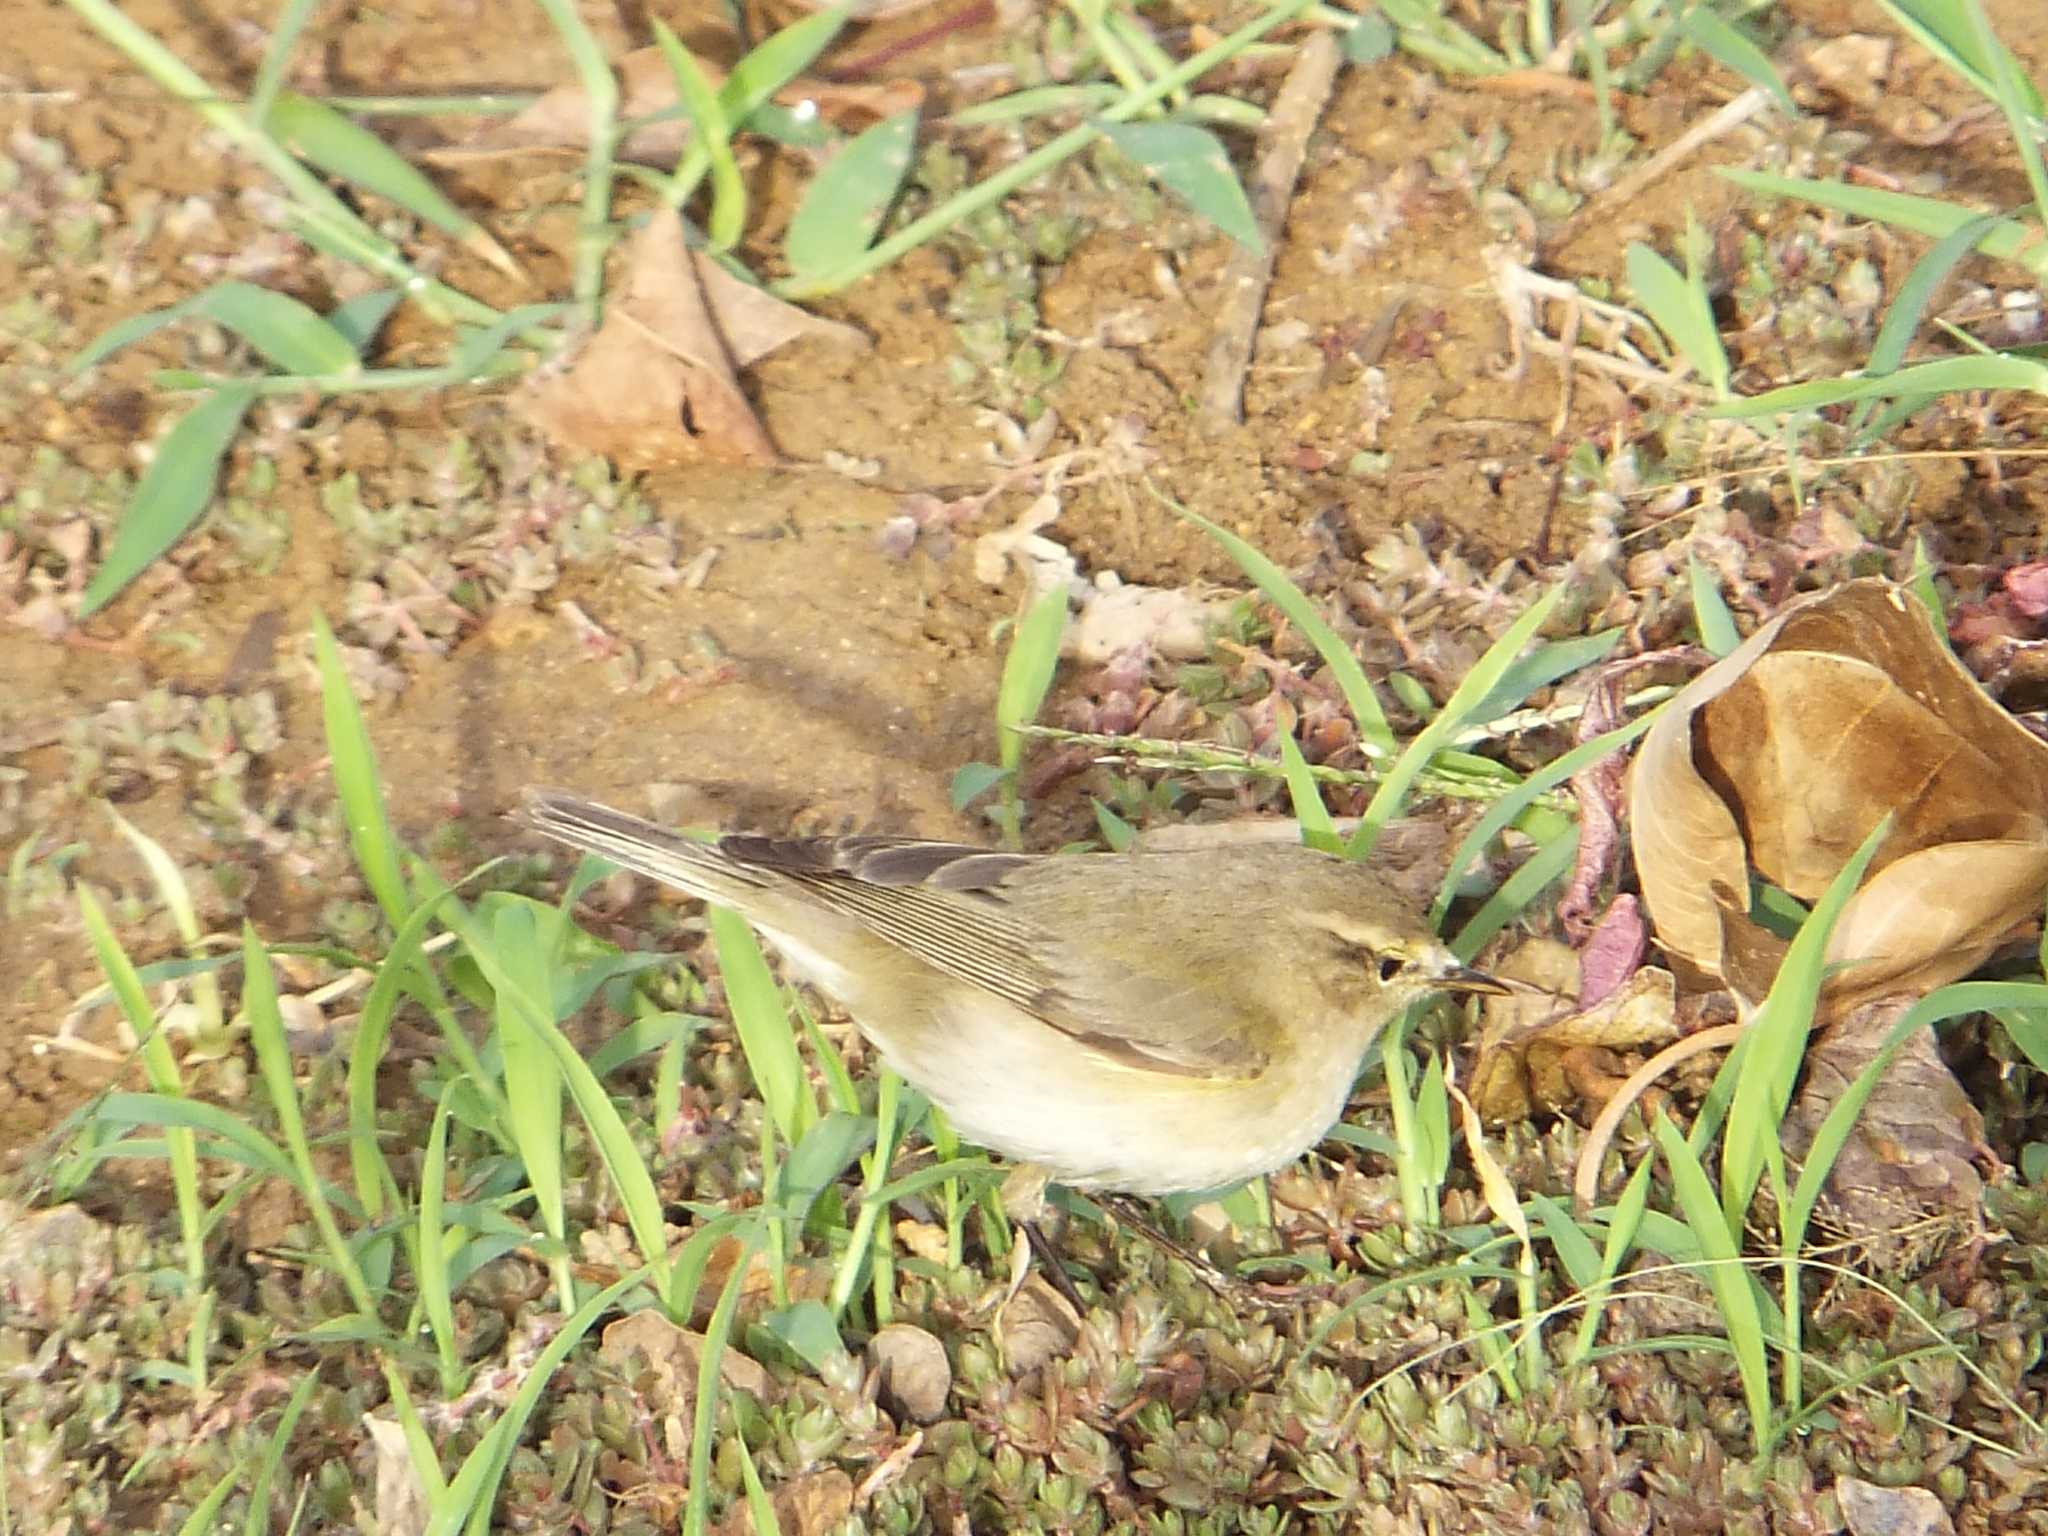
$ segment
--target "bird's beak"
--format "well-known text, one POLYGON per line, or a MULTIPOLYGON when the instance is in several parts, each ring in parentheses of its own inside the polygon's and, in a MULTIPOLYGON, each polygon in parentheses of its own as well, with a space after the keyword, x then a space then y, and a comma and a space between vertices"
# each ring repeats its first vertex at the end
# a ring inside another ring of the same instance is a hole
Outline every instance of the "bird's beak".
POLYGON ((1508 995, 1513 989, 1507 984, 1485 973, 1461 964, 1450 964, 1439 972, 1434 984, 1443 990, 1460 993, 1495 995, 1508 995))

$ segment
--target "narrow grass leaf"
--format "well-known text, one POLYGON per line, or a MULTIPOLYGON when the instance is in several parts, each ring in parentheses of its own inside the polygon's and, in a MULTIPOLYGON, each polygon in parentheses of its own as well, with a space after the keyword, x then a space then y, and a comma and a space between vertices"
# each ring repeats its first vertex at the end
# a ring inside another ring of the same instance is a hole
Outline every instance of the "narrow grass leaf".
POLYGON ((2038 119, 2044 111, 2041 93, 2026 80, 2023 70, 2002 43, 1979 32, 1968 9, 1952 0, 1878 0, 1882 9, 1922 46, 1988 100, 1997 100, 1995 81, 2000 72, 1991 56, 1992 50, 2003 51, 2025 112, 2038 119))
POLYGON ((2005 116, 2034 199, 2036 220, 2048 225, 2048 168, 2044 168, 2038 134, 2043 105, 2040 94, 2025 76, 2019 62, 1994 33, 1981 0, 1961 0, 1990 87, 1989 95, 2005 116))
POLYGON ((1254 252, 1264 250, 1264 240, 1239 178, 1221 141, 1206 129, 1177 122, 1113 122, 1097 119, 1097 126, 1125 155, 1142 166, 1217 229, 1254 252))
POLYGON ((382 793, 374 750, 333 636, 324 615, 316 614, 313 631, 316 661, 320 677, 324 728, 337 795, 342 805, 357 866, 385 914, 394 925, 403 924, 412 909, 382 793))
POLYGON ((1535 692, 1603 661, 1615 648, 1625 632, 1618 627, 1587 635, 1543 644, 1511 662, 1493 688, 1466 715, 1466 724, 1483 726, 1521 707, 1535 692))
POLYGON ((660 18, 651 19, 654 36, 674 79, 678 96, 693 127, 693 144, 701 147, 707 159, 712 186, 711 211, 706 227, 712 251, 727 251, 736 246, 744 230, 747 203, 746 188, 731 145, 732 125, 720 106, 716 90, 692 54, 660 18))
POLYGON ((963 811, 983 794, 1002 783, 1009 772, 1000 765, 983 762, 968 762, 956 770, 950 783, 949 800, 955 812, 963 811))
POLYGON ((229 1468, 199 1501, 177 1528, 178 1536, 208 1536, 213 1531, 221 1509, 228 1497, 240 1486, 246 1467, 239 1463, 229 1468))
POLYGON ((719 92, 719 105, 726 121, 740 124, 801 72, 831 43, 851 15, 852 7, 845 5, 819 10, 775 32, 737 62, 719 92))
POLYGON ((448 1229, 445 1212, 449 1102, 454 1087, 444 1087, 435 1111, 421 1166, 416 1224, 415 1255, 420 1300, 441 1361, 443 1388, 452 1395, 459 1392, 459 1339, 452 1305, 454 1286, 449 1270, 448 1229))
POLYGON ((712 1480, 710 1469, 715 1433, 717 1405, 723 1389, 721 1367, 751 1260, 760 1245, 764 1229, 756 1222, 748 1239, 744 1241, 706 1327, 699 1364, 691 1438, 689 1492, 682 1525, 683 1536, 705 1536, 712 1480))
POLYGON ((1384 775, 1344 852, 1351 859, 1367 857, 1385 825, 1399 814, 1410 789, 1439 752, 1449 749, 1458 732, 1469 722, 1476 707, 1494 693, 1565 594, 1566 586, 1561 582, 1551 586, 1515 620, 1466 673, 1437 716, 1416 735, 1384 775))
POLYGON ((995 713, 999 759, 1004 776, 997 781, 1001 790, 1006 843, 1012 847, 1020 846, 1022 810, 1018 792, 1018 776, 1025 744, 1020 729, 1036 720, 1057 670, 1061 643, 1068 623, 1069 599, 1064 585, 1058 584, 1036 597, 1016 625, 999 684, 995 713))
POLYGON ((186 534, 211 502, 225 455, 257 395, 253 385, 237 383, 222 385, 203 397, 163 438, 124 511, 109 550, 81 594, 78 615, 81 620, 98 611, 186 534))
MULTIPOLYGON (((313 1393, 321 1384, 320 1373, 309 1371, 302 1375, 281 1413, 277 1424, 254 1466, 243 1529, 245 1536, 264 1536, 273 1529, 270 1492, 278 1470, 285 1465, 286 1450, 291 1444, 299 1421, 313 1393)), ((197 1526, 197 1530, 212 1530, 209 1522, 197 1526)))
POLYGON ((1565 877, 1575 860, 1579 838, 1579 827, 1574 823, 1567 831, 1544 844, 1515 870, 1466 922, 1449 944, 1455 954, 1468 963, 1489 940, 1528 909, 1549 886, 1565 877))
POLYGON ((293 1183, 308 1207, 331 1262, 359 1312, 373 1316, 376 1306, 364 1276, 340 1230, 313 1159, 272 974, 270 958, 252 926, 245 919, 242 950, 244 966, 243 1013, 248 1025, 252 1049, 284 1143, 294 1166, 293 1183))
POLYGON ((614 1307, 625 1293, 650 1278, 650 1267, 632 1272, 595 1294, 574 1310, 530 1364, 501 1415, 483 1435, 441 1495, 432 1500, 432 1511, 421 1536, 455 1536, 466 1527, 478 1530, 477 1516, 482 1515, 484 1527, 506 1469, 525 1427, 560 1367, 596 1322, 614 1307))
POLYGON ((496 946, 481 939, 474 923, 451 912, 451 919, 493 990, 521 1011, 521 1020, 554 1055, 557 1071, 581 1117, 615 1191, 659 1294, 668 1295, 671 1280, 662 1203, 652 1178, 618 1110, 579 1051, 551 1017, 545 992, 539 998, 529 995, 502 966, 496 946))
POLYGON ((384 287, 341 302, 328 313, 327 320, 349 343, 360 357, 366 354, 386 321, 404 297, 401 289, 384 287))
POLYGON ((803 1299, 765 1314, 758 1325, 762 1331, 815 1371, 821 1372, 845 1362, 848 1352, 832 1314, 823 1303, 813 1299, 803 1299))
MULTIPOLYGON (((1717 173, 1737 185, 1760 195, 1794 197, 1865 220, 1884 223, 1935 239, 1943 238, 1960 226, 1983 216, 1981 210, 1933 198, 1838 182, 1787 177, 1728 168, 1717 168, 1717 173)), ((2002 216, 1978 243, 1977 250, 1996 259, 2017 261, 2039 277, 2048 277, 2048 247, 2041 244, 2037 227, 2026 221, 2002 216)))
POLYGON ((948 115, 944 122, 950 127, 967 128, 993 126, 1052 114, 1085 114, 1103 110, 1118 101, 1123 93, 1117 85, 1107 82, 1085 84, 1041 86, 1010 92, 986 102, 978 103, 948 115))
POLYGON ((730 1011, 751 1074, 776 1129, 787 1146, 797 1145, 817 1118, 817 1108, 806 1079, 780 989, 776 985, 751 927, 732 910, 713 904, 707 913, 730 1011))
POLYGON ((1693 1151, 1666 1115, 1658 1111, 1653 1129, 1671 1175, 1675 1199, 1701 1249, 1703 1278, 1713 1292, 1736 1359, 1751 1419, 1753 1444, 1763 1446, 1772 1422, 1769 1368, 1766 1356, 1762 1310, 1743 1267, 1736 1233, 1729 1229, 1706 1173, 1693 1151))
POLYGON ((1317 783, 1290 729, 1283 729, 1278 734, 1279 753, 1294 813, 1304 845, 1327 853, 1342 855, 1343 843, 1317 783))
POLYGON ((1804 1054, 1820 992, 1827 977, 1826 949, 1830 933, 1892 824, 1890 815, 1880 820, 1835 877, 1786 952, 1770 990, 1743 1032, 1744 1061, 1734 1083, 1723 1140, 1721 1177, 1725 1227, 1740 1232, 1771 1148, 1779 1146, 1782 1122, 1804 1054))
MULTIPOLYGON (((1913 547, 1913 562, 1907 578, 1907 586, 1921 604, 1943 645, 1948 646, 1948 619, 1945 605, 1935 580, 1935 568, 1928 554, 1924 539, 1916 534, 1913 547)), ((2044 969, 2048 969, 2048 955, 2044 955, 2044 969)))
POLYGON ((283 372, 316 376, 349 375, 358 370, 358 354, 347 337, 311 308, 283 293, 238 279, 216 284, 175 305, 134 316, 109 328, 72 359, 67 371, 75 374, 169 325, 190 318, 208 319, 230 331, 283 372))
POLYGON ((918 110, 914 108, 872 124, 826 162, 807 188, 791 220, 785 240, 785 256, 793 274, 800 280, 827 273, 858 258, 870 246, 900 189, 915 149, 918 110))
POLYGON ((1735 620, 1716 579, 1699 561, 1696 555, 1688 553, 1688 579, 1696 626, 1703 647, 1715 658, 1724 658, 1740 646, 1741 639, 1735 620))
POLYGON ((1177 515, 1199 527, 1230 556, 1282 614, 1310 641, 1335 679, 1352 714, 1368 756, 1382 756, 1392 751, 1395 738, 1378 700, 1355 655, 1311 601, 1280 567, 1243 538, 1162 496, 1161 501, 1177 515))
POLYGON ((791 1227, 800 1226, 810 1213, 813 1204, 875 1141, 877 1126, 872 1117, 835 1111, 820 1118, 791 1150, 782 1170, 782 1209, 791 1227))
POLYGON ((1953 392, 2009 390, 2048 395, 2048 363, 2015 354, 1945 358, 1909 367, 1878 377, 1859 376, 1790 385, 1754 396, 1722 402, 1706 409, 1708 415, 1722 419, 1747 419, 1766 414, 1812 410, 1827 406, 1900 395, 1939 395, 1953 392))
POLYGON ((1091 797, 1091 804, 1099 833, 1106 847, 1113 852, 1124 852, 1134 843, 1138 834, 1135 827, 1099 799, 1091 797))
POLYGON ((1543 1234, 1550 1242, 1568 1278, 1581 1291, 1589 1290, 1603 1278, 1601 1251, 1585 1228, 1564 1206, 1548 1195, 1532 1193, 1522 1200, 1526 1208, 1535 1213, 1543 1234))
MULTIPOLYGON (((196 961, 205 958, 197 953, 203 937, 188 884, 181 870, 163 847, 123 817, 109 801, 106 808, 119 831, 141 857, 183 943, 196 961)), ((224 1015, 218 976, 213 968, 198 967, 190 973, 191 994, 201 1018, 195 1041, 213 1058, 225 1054, 224 1015)))
MULTIPOLYGON (((131 963, 91 888, 81 884, 76 891, 80 912, 99 965, 124 1016, 140 1042, 138 1052, 153 1095, 109 1095, 99 1106, 100 1115, 109 1116, 116 1101, 147 1100, 166 1110, 211 1109, 186 1100, 177 1062, 131 963)), ((153 1122, 164 1126, 172 1180, 185 1244, 188 1276, 196 1284, 205 1272, 199 1238, 203 1207, 198 1187, 196 1142, 190 1126, 167 1116, 153 1122)), ((221 1111, 220 1119, 242 1129, 236 1118, 221 1111)))
POLYGON ((2011 1014, 2037 1021, 2048 1019, 2048 987, 2039 983, 1965 982, 1942 987, 1922 997, 1900 1017, 1875 1055, 1830 1108, 1814 1138, 1784 1212, 1787 1232, 1803 1233, 1833 1165, 1870 1096, 1901 1046, 1916 1032, 1946 1019, 1977 1012, 1992 1012, 2004 1022, 2011 1014))
POLYGON ((1432 925, 1441 928, 1466 872, 1500 834, 1516 822, 1542 796, 1561 785, 1574 775, 1647 732, 1665 706, 1661 703, 1633 721, 1591 739, 1559 757, 1495 800, 1460 842, 1451 859, 1431 911, 1432 925))
POLYGON ((701 1016, 670 1011, 654 1011, 635 1018, 588 1053, 587 1060, 597 1077, 604 1078, 641 1056, 678 1042, 688 1043, 711 1021, 701 1016))
POLYGON ((1744 33, 1707 5, 1694 5, 1685 10, 1679 22, 1679 30, 1713 59, 1753 85, 1767 91, 1787 113, 1797 114, 1797 108, 1769 57, 1744 33))
POLYGON ((1726 393, 1730 369, 1704 285, 1679 272, 1672 264, 1642 242, 1631 242, 1626 253, 1626 275, 1640 305, 1691 369, 1719 395, 1726 393))
POLYGON ((389 201, 427 223, 467 242, 486 237, 477 222, 466 214, 427 177, 375 133, 325 102, 287 90, 280 92, 262 126, 292 152, 329 175, 389 201))
MULTIPOLYGON (((490 941, 493 959, 494 1021, 510 1118, 507 1128, 523 1165, 542 1226, 557 1245, 567 1243, 562 1132, 563 1083, 551 1050, 540 1036, 538 1019, 555 1022, 553 973, 559 935, 543 932, 536 909, 560 923, 559 915, 522 897, 495 903, 490 941)), ((556 1259, 559 1298, 564 1312, 574 1305, 573 1286, 563 1287, 569 1276, 566 1258, 556 1259)))
POLYGON ((762 1482, 744 1432, 740 1430, 732 1438, 737 1450, 749 1518, 754 1536, 782 1536, 782 1530, 773 1501, 762 1482))
MULTIPOLYGON (((85 1121, 113 1127, 149 1127, 193 1133, 218 1141, 219 1149, 209 1148, 211 1155, 227 1155, 238 1163, 288 1184, 296 1183, 294 1167, 283 1149, 245 1121, 221 1107, 189 1099, 178 1093, 109 1093, 91 1105, 85 1121)), ((99 1156, 127 1155, 114 1148, 107 1148, 99 1156)))

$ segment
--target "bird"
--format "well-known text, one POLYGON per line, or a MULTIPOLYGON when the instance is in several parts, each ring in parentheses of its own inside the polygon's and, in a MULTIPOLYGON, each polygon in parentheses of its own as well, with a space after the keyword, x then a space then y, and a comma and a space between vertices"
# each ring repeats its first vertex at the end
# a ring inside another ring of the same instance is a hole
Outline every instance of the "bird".
POLYGON ((1295 843, 1240 844, 1159 852, 1030 854, 913 838, 728 836, 704 843, 567 792, 529 790, 522 819, 539 833, 741 915, 807 980, 843 1006, 886 1063, 945 1112, 960 1136, 1067 1188, 1151 1197, 1227 1188, 1293 1163, 1340 1118, 1368 1046, 1409 1004, 1434 993, 1505 993, 1506 985, 1462 963, 1371 861, 1350 861, 1295 843))

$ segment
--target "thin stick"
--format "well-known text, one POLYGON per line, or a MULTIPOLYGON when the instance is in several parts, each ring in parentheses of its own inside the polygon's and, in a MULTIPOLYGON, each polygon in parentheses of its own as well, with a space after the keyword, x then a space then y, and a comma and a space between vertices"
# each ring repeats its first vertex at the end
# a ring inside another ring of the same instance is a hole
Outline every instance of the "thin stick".
POLYGON ((1224 303, 1206 361, 1201 400, 1203 414, 1214 424, 1243 422, 1243 386, 1272 275, 1276 252, 1310 137, 1328 102, 1340 60, 1340 48, 1333 34, 1320 31, 1306 40, 1269 113, 1261 138, 1261 149, 1248 191, 1261 240, 1257 248, 1237 244, 1224 273, 1224 303))
POLYGON ((1625 1113, 1659 1077, 1684 1061, 1709 1050, 1732 1047, 1745 1025, 1735 1023, 1715 1026, 1686 1037, 1661 1050, 1635 1071, 1608 1099, 1587 1134, 1575 1172, 1574 1185, 1575 1208, 1582 1213, 1590 1209, 1597 1195, 1601 1163, 1625 1113))

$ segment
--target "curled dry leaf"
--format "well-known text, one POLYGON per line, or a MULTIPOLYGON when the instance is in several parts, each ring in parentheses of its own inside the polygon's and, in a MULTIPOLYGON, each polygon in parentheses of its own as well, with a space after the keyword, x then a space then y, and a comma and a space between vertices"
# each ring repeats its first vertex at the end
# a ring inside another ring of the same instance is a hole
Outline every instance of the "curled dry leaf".
POLYGON ((1040 1276, 1034 1273, 1025 1279, 1000 1310, 994 1331, 1005 1367, 1012 1377, 1022 1377, 1071 1352, 1080 1336, 1080 1320, 1071 1305, 1040 1276))
POLYGON ((1674 979, 1667 970, 1641 968, 1593 1007, 1575 1010, 1567 1001, 1576 991, 1580 958, 1563 943, 1533 939, 1492 969, 1504 979, 1524 982, 1532 989, 1486 999, 1481 1038, 1473 1068, 1471 1098, 1483 1117, 1493 1124, 1580 1105, 1599 1106, 1628 1075, 1617 1052, 1666 1043, 1676 1036, 1674 979))
MULTIPOLYGON (((681 107, 672 70, 658 46, 629 52, 616 66, 620 96, 616 120, 640 123, 614 148, 617 159, 671 167, 691 138, 692 128, 681 107)), ((580 152, 588 145, 592 114, 583 86, 570 83, 551 89, 518 115, 487 127, 464 142, 435 149, 426 158, 441 163, 455 163, 534 151, 580 152)), ((922 104, 924 88, 914 80, 842 84, 800 76, 776 93, 774 100, 788 108, 811 102, 821 117, 851 132, 922 104)), ((715 90, 723 83, 727 72, 701 57, 698 63, 715 90)))
POLYGON ((1688 685, 1645 739, 1630 777, 1630 810, 1636 862, 1658 943, 1678 964, 1755 1002, 1768 987, 1781 946, 1748 918, 1750 870, 1806 902, 1816 899, 1870 830, 1888 813, 1895 823, 1832 935, 1824 1011, 1835 1015, 1887 992, 1922 992, 1970 973, 2012 928, 2037 914, 2048 878, 2048 748, 1990 699, 1942 643, 1912 593, 1882 579, 1855 581, 1788 610, 1688 685))
POLYGON ((866 338, 853 329, 817 319, 731 276, 710 259, 687 251, 679 220, 656 215, 628 246, 622 291, 607 300, 602 325, 566 367, 537 374, 516 397, 518 409, 553 440, 577 453, 601 455, 625 470, 654 469, 705 461, 747 464, 773 463, 778 455, 735 377, 738 370, 801 335, 866 345, 866 338))

